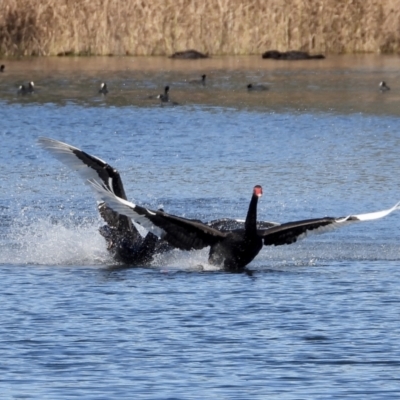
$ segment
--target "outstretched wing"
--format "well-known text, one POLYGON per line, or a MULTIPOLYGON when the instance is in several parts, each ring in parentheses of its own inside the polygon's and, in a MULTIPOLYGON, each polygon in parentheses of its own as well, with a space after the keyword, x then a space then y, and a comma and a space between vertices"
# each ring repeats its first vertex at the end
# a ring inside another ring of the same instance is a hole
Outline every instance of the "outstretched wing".
POLYGON ((400 209, 400 202, 389 209, 366 214, 352 215, 338 218, 328 217, 290 222, 271 228, 259 231, 260 236, 262 236, 264 241, 264 245, 275 245, 275 246, 293 243, 306 237, 312 235, 325 233, 354 223, 373 220, 382 218, 388 215, 394 211, 400 209))
POLYGON ((227 234, 211 227, 197 220, 188 219, 168 214, 161 210, 151 210, 134 204, 118 197, 105 186, 94 180, 90 180, 89 182, 99 199, 105 202, 114 211, 129 217, 149 231, 166 241, 173 246, 182 250, 197 250, 214 244, 226 237, 227 234))
MULTIPOLYGON (((95 179, 100 180, 111 190, 118 196, 124 199, 127 199, 119 172, 114 168, 101 159, 85 152, 80 149, 63 142, 54 139, 41 137, 37 140, 40 146, 51 153, 57 159, 79 174, 83 178, 86 184, 88 179, 95 179)), ((130 219, 123 215, 116 213, 102 203, 98 205, 99 213, 108 225, 117 228, 121 234, 126 234, 128 231, 130 235, 140 236, 135 227, 134 228, 130 219)))
POLYGON ((119 172, 114 168, 101 159, 85 152, 80 149, 63 142, 49 138, 41 137, 37 140, 40 146, 50 152, 53 156, 76 172, 86 181, 89 179, 99 180, 115 193, 119 198, 127 199, 119 172))

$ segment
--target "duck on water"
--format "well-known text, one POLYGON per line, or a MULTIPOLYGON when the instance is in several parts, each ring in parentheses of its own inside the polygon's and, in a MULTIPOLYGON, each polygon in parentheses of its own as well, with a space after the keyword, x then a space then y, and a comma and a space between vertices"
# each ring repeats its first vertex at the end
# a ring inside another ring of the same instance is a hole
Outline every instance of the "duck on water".
POLYGON ((117 213, 125 215, 170 244, 172 246, 182 250, 199 250, 206 247, 210 247, 209 256, 209 264, 221 266, 225 271, 234 272, 242 272, 246 270, 246 266, 257 256, 263 246, 291 244, 309 235, 327 232, 353 223, 378 219, 386 216, 400 208, 400 202, 390 209, 366 214, 352 215, 338 218, 332 217, 327 217, 290 222, 262 228, 257 227, 257 207, 258 201, 262 194, 262 187, 258 185, 254 187, 245 222, 243 227, 232 229, 219 228, 211 226, 198 220, 189 219, 169 214, 161 210, 151 210, 129 202, 125 199, 119 197, 110 190, 108 186, 93 180, 89 180, 91 185, 100 200, 117 213))
POLYGON ((254 91, 266 91, 270 89, 266 86, 261 84, 251 84, 251 83, 247 85, 247 88, 249 92, 254 91))
POLYGON ((386 83, 385 81, 381 81, 379 84, 380 91, 382 92, 386 92, 390 90, 390 88, 386 83))
POLYGON ((202 74, 204 75, 201 75, 201 79, 188 80, 190 84, 201 85, 205 86, 206 84, 206 74, 202 74))
POLYGON ((27 87, 23 84, 19 86, 18 91, 17 93, 21 95, 31 94, 34 93, 34 82, 32 81, 30 82, 29 82, 27 87))
MULTIPOLYGON (((156 254, 160 254, 172 249, 172 246, 149 231, 145 237, 141 235, 129 217, 114 211, 102 201, 98 205, 98 211, 106 224, 99 229, 100 234, 105 238, 108 250, 117 261, 131 265, 145 265, 151 262, 156 254)), ((40 137, 38 141, 39 145, 60 161, 77 173, 87 182, 89 178, 99 181, 119 198, 127 200, 127 198, 120 174, 116 169, 101 159, 69 144, 50 138, 40 137)), ((211 227, 224 230, 243 227, 243 221, 225 218, 206 222, 211 227)), ((260 222, 258 227, 270 227, 276 224, 271 222, 260 222)))
POLYGON ((165 86, 164 91, 164 93, 158 95, 157 97, 160 101, 160 104, 163 106, 174 106, 179 105, 178 103, 170 100, 169 93, 170 88, 169 86, 165 86))
POLYGON ((100 88, 98 92, 99 94, 106 95, 108 92, 108 88, 106 83, 104 81, 102 84, 101 82, 100 88))

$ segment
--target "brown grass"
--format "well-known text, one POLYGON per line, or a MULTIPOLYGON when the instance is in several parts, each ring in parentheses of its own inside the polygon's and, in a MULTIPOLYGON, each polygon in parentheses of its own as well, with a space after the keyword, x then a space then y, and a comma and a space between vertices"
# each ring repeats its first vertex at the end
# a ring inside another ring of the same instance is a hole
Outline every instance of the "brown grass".
POLYGON ((199 51, 215 55, 259 54, 270 49, 285 51, 294 49, 317 53, 351 53, 358 52, 391 53, 400 51, 400 0, 180 0, 0 0, 0 54, 10 56, 72 54, 87 55, 169 55, 176 51, 194 48, 199 51))

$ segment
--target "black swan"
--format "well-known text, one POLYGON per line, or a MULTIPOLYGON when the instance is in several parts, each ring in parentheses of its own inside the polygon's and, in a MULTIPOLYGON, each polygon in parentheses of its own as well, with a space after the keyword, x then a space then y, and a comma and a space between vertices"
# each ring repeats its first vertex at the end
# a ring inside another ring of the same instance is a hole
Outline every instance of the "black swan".
MULTIPOLYGON (((143 239, 129 217, 114 211, 103 202, 98 205, 99 213, 107 224, 99 229, 100 234, 106 239, 107 247, 116 260, 133 265, 142 265, 151 262, 155 254, 159 254, 171 249, 166 241, 159 240, 157 236, 150 232, 143 239)), ((38 144, 60 161, 79 174, 86 183, 89 179, 100 181, 119 198, 127 200, 122 180, 118 171, 103 160, 69 144, 51 138, 39 137, 38 144)), ((243 228, 244 221, 225 218, 211 221, 206 223, 211 227, 224 231, 243 228)), ((278 225, 272 222, 261 221, 257 223, 260 229, 278 225)))
POLYGON ((89 180, 98 197, 116 212, 126 215, 171 245, 182 250, 197 250, 210 246, 209 259, 210 264, 222 266, 225 270, 233 272, 242 272, 249 263, 257 256, 263 245, 279 245, 290 244, 312 233, 322 233, 354 222, 371 220, 381 218, 400 208, 400 202, 390 209, 368 214, 353 215, 339 218, 328 217, 290 222, 280 225, 259 229, 256 224, 258 199, 262 194, 262 188, 258 185, 254 187, 245 223, 242 229, 223 230, 212 227, 197 220, 188 219, 168 214, 161 210, 155 211, 136 205, 118 197, 105 186, 95 180, 89 180))

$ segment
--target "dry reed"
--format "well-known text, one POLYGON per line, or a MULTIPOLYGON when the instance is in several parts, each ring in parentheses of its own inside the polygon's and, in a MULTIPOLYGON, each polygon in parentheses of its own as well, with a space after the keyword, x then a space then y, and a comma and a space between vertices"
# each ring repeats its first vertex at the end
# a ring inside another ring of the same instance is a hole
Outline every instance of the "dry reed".
POLYGON ((245 0, 152 0, 1 0, 0 5, 0 54, 7 56, 71 54, 88 55, 169 55, 176 51, 194 48, 199 51, 215 55, 259 54, 270 49, 285 51, 294 49, 317 53, 351 53, 358 52, 391 53, 400 51, 400 0, 245 0))

